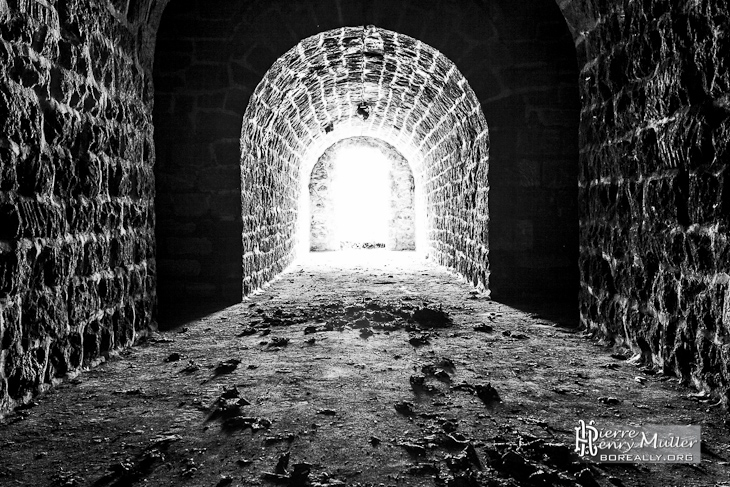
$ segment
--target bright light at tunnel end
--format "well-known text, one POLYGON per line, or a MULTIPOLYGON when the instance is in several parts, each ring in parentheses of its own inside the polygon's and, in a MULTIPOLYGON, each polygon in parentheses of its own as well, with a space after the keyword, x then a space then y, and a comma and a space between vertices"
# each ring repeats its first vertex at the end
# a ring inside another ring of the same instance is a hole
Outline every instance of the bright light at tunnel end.
POLYGON ((389 160, 376 148, 352 146, 354 147, 343 147, 338 153, 334 162, 334 171, 332 185, 335 214, 335 237, 342 248, 369 246, 384 247, 388 237, 388 224, 390 217, 389 160))
POLYGON ((360 127, 351 127, 344 124, 327 134, 327 140, 309 146, 302 159, 300 186, 297 209, 293 259, 303 258, 311 252, 355 249, 364 247, 345 243, 342 247, 333 235, 362 234, 368 230, 351 228, 357 226, 370 228, 370 240, 380 240, 378 247, 366 244, 365 249, 379 248, 390 251, 412 251, 420 258, 427 258, 431 247, 428 238, 425 194, 422 187, 421 156, 414 148, 402 141, 391 141, 381 129, 365 131, 360 127), (338 172, 342 184, 332 184, 338 172), (335 193, 338 193, 339 204, 334 204, 335 193), (341 207, 358 208, 349 212, 341 207), (336 167, 350 167, 337 172, 336 167), (369 185, 370 189, 363 195, 364 189, 369 185))

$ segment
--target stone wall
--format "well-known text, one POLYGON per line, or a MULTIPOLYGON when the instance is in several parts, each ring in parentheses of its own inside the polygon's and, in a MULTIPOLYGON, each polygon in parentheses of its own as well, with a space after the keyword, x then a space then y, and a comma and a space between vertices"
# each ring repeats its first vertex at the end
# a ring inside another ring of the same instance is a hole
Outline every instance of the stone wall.
POLYGON ((389 171, 390 193, 390 217, 388 239, 386 243, 386 249, 396 251, 411 251, 416 250, 415 184, 413 175, 408 161, 393 148, 388 146, 380 147, 392 162, 389 171))
POLYGON ((700 386, 716 390, 727 401, 730 382, 730 289, 730 243, 727 238, 730 221, 730 169, 728 165, 730 133, 730 36, 726 1, 678 2, 655 0, 644 2, 628 2, 590 12, 594 17, 584 41, 587 62, 581 71, 583 108, 581 118, 580 217, 581 320, 605 339, 627 344, 647 360, 700 386))
POLYGON ((128 345, 153 325, 152 315, 155 297, 153 214, 154 183, 150 77, 138 57, 136 35, 140 24, 135 13, 111 2, 12 0, 0 2, 0 228, 0 412, 56 379, 92 363, 116 347, 128 345))
POLYGON ((212 2, 207 9, 193 1, 178 0, 169 4, 156 37, 154 69, 155 100, 154 115, 156 155, 156 223, 159 308, 162 322, 186 305, 204 302, 229 303, 241 301, 241 255, 240 136, 242 116, 255 83, 243 87, 238 81, 240 69, 228 63, 233 48, 227 41, 233 28, 231 7, 242 2, 212 2))
POLYGON ((309 247, 311 251, 333 251, 340 250, 340 244, 335 235, 336 217, 333 187, 334 157, 336 152, 329 147, 317 161, 311 171, 309 181, 309 202, 310 222, 309 247))
MULTIPOLYGON (((478 100, 490 129, 490 285, 496 297, 547 295, 567 296, 575 302, 577 291, 577 134, 579 109, 575 49, 561 13, 553 0, 501 0, 497 2, 388 0, 339 2, 335 9, 330 1, 248 1, 244 2, 173 0, 164 11, 157 39, 155 74, 155 137, 158 148, 158 207, 159 294, 170 301, 224 298, 234 302, 242 291, 243 275, 235 263, 244 252, 240 240, 242 226, 236 174, 239 166, 241 119, 253 91, 279 57, 307 37, 342 26, 373 25, 415 38, 436 50, 455 63, 478 100)), ((451 225, 452 238, 471 221, 464 215, 445 224, 451 225)), ((401 82, 420 82, 418 76, 401 82)), ((393 72, 389 82, 403 75, 393 72)), ((454 252, 450 259, 465 260, 454 252)), ((474 176, 453 173, 460 179, 474 176)), ((458 147, 468 153, 470 147, 458 147)))
MULTIPOLYGON (((389 192, 387 204, 389 209, 387 241, 381 242, 387 250, 401 251, 406 250, 415 250, 415 222, 414 179, 409 164, 395 148, 377 139, 365 137, 352 137, 340 141, 329 147, 315 163, 309 179, 311 229, 310 234, 310 249, 314 251, 337 250, 342 249, 342 242, 338 241, 336 233, 335 205, 333 187, 337 155, 341 150, 353 147, 377 149, 388 162, 388 182, 389 192)), ((372 241, 360 243, 377 243, 372 241)))
POLYGON ((490 250, 487 171, 489 167, 489 137, 486 125, 477 115, 480 108, 475 98, 465 96, 462 103, 454 104, 453 120, 439 123, 439 128, 432 133, 437 134, 439 140, 428 153, 424 165, 430 169, 425 188, 429 238, 429 244, 433 249, 437 262, 457 271, 479 289, 485 292, 489 290, 489 254, 490 250))

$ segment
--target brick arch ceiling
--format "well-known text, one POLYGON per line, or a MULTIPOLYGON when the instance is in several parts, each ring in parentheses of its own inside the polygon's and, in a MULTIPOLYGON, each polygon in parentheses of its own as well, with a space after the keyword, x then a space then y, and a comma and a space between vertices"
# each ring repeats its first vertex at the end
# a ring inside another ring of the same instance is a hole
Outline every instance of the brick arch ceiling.
POLYGON ((398 149, 410 162, 419 178, 424 173, 423 161, 434 162, 457 150, 476 149, 469 147, 456 147, 478 139, 486 151, 486 123, 476 96, 454 64, 435 49, 411 37, 375 27, 369 26, 340 28, 307 38, 278 59, 255 90, 243 118, 242 149, 245 164, 256 164, 256 159, 263 150, 272 149, 278 154, 288 154, 302 161, 304 171, 308 172, 324 150, 338 140, 353 136, 370 136, 386 141, 398 149))
POLYGON ((438 261, 459 271, 479 286, 486 288, 488 280, 487 245, 487 189, 488 137, 486 122, 477 98, 454 64, 432 47, 402 34, 370 26, 338 28, 307 38, 277 60, 258 85, 244 114, 241 136, 242 191, 244 230, 244 292, 261 284, 285 266, 293 255, 297 225, 304 220, 297 210, 308 174, 323 151, 335 141, 356 135, 376 137, 396 147, 412 164, 422 203, 429 217, 423 225, 430 233, 422 238, 438 261))

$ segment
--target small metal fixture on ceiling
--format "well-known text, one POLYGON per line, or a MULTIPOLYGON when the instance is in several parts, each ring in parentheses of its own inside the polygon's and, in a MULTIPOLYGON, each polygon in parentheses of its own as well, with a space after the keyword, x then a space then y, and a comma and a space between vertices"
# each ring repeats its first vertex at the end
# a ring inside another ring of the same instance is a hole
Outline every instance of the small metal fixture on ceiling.
POLYGON ((358 103, 357 112, 358 116, 360 116, 363 120, 367 120, 370 114, 370 107, 367 102, 363 102, 358 103))

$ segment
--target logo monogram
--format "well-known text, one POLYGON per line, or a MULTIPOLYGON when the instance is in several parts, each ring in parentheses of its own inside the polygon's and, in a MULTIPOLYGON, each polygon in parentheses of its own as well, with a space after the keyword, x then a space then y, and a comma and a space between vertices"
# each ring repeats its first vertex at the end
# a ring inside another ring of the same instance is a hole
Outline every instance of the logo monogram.
POLYGON ((598 454, 598 450, 594 443, 598 438, 599 434, 598 430, 593 426, 595 422, 592 419, 587 425, 583 420, 579 420, 579 426, 575 428, 576 436, 576 440, 575 451, 581 456, 585 456, 587 451, 590 456, 594 456, 598 454))

